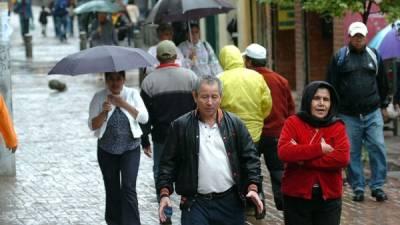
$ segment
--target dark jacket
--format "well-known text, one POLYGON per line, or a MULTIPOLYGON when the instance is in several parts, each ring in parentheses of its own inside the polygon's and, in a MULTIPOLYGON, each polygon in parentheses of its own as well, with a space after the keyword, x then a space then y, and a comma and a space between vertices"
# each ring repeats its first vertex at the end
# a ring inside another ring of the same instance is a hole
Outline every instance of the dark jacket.
MULTIPOLYGON (((173 183, 175 183, 175 187, 177 194, 188 197, 195 195, 197 193, 198 183, 199 142, 199 118, 196 111, 191 111, 174 121, 171 125, 169 134, 166 140, 166 145, 160 161, 160 172, 157 184, 158 191, 164 188, 168 188, 170 194, 174 192, 173 183)), ((261 175, 260 162, 257 151, 249 134, 246 128, 239 118, 231 113, 218 110, 218 125, 221 136, 223 140, 229 161, 234 181, 239 190, 242 200, 246 199, 242 193, 246 192, 249 185, 254 184, 258 186, 258 190, 262 190, 261 185, 262 179, 261 175)))
POLYGON ((174 120, 196 108, 192 93, 197 77, 194 72, 188 69, 182 68, 175 64, 163 64, 159 66, 143 80, 141 87, 141 96, 149 113, 149 120, 147 124, 142 127, 143 134, 142 139, 143 148, 149 146, 148 134, 151 133, 153 142, 164 143, 171 122, 174 120))
POLYGON ((388 103, 388 83, 383 63, 381 58, 375 49, 374 51, 377 56, 378 61, 378 65, 376 65, 369 54, 365 49, 360 52, 355 51, 353 47, 349 46, 349 52, 341 65, 338 65, 339 52, 332 59, 327 71, 327 81, 333 85, 338 93, 340 100, 339 113, 341 113, 352 116, 363 115, 370 113, 380 107, 385 108, 388 103), (378 67, 378 74, 376 74, 376 66, 378 67))

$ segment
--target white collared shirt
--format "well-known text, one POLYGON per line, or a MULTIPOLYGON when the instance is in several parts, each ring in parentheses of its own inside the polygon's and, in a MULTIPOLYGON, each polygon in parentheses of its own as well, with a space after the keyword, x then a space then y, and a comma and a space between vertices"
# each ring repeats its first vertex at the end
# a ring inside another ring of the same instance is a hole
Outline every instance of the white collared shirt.
MULTIPOLYGON (((139 112, 135 120, 130 113, 121 107, 121 111, 128 117, 132 134, 134 138, 138 138, 142 135, 142 131, 138 123, 147 123, 149 117, 147 110, 141 97, 139 93, 136 89, 130 88, 124 86, 119 95, 139 112)), ((106 88, 96 93, 93 98, 90 104, 89 113, 88 124, 90 129, 93 130, 92 126, 92 122, 93 118, 97 117, 102 111, 103 104, 107 97, 111 92, 106 88)), ((115 110, 115 106, 112 104, 112 110, 108 112, 107 119, 102 125, 101 127, 95 130, 94 135, 99 138, 102 137, 106 129, 108 120, 111 116, 115 110)))
POLYGON ((233 186, 234 182, 231 170, 229 161, 222 138, 220 134, 218 126, 216 123, 211 127, 207 124, 199 121, 199 131, 200 135, 199 140, 200 143, 199 148, 199 156, 198 179, 198 193, 202 194, 206 194, 214 192, 217 193, 223 192, 227 190, 233 186))

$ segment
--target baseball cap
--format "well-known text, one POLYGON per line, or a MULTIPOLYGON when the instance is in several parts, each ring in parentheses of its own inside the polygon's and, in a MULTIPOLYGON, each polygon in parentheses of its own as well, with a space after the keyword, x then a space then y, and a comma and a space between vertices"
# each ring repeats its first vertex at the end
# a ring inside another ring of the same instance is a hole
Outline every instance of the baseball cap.
POLYGON ((267 55, 267 53, 266 49, 262 46, 258 44, 254 43, 248 46, 242 54, 244 56, 248 56, 249 58, 256 59, 266 59, 267 55))
POLYGON ((167 59, 172 57, 176 55, 176 47, 174 43, 172 41, 168 40, 164 40, 159 43, 157 47, 157 56, 162 58, 167 59))
POLYGON ((349 26, 348 30, 348 34, 352 37, 358 33, 364 36, 365 38, 366 34, 367 36, 368 30, 365 24, 361 22, 354 22, 349 26))

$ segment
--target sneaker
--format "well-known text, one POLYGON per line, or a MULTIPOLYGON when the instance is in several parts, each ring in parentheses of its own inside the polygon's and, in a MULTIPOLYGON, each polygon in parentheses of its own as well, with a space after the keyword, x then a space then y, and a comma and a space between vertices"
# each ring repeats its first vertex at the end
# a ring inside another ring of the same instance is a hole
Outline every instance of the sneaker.
POLYGON ((361 202, 364 201, 364 192, 360 190, 356 190, 354 193, 352 200, 357 202, 361 202))
POLYGON ((376 198, 376 201, 380 202, 384 202, 382 201, 388 200, 388 198, 384 191, 381 189, 374 189, 376 190, 372 190, 371 195, 371 196, 376 198))

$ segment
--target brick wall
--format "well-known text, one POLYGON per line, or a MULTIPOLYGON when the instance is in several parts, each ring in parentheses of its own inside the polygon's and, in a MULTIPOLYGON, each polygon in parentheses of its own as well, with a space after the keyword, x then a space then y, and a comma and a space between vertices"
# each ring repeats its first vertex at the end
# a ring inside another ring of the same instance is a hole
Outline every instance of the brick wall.
POLYGON ((296 88, 295 63, 295 44, 294 39, 295 34, 294 30, 278 30, 276 34, 276 40, 275 71, 289 80, 289 82, 292 89, 296 88))
MULTIPOLYGON (((333 49, 333 34, 328 32, 323 33, 324 20, 318 14, 314 13, 307 13, 307 19, 308 33, 307 37, 308 41, 308 49, 309 65, 308 69, 309 75, 309 81, 320 80, 325 80, 327 66, 330 61, 332 55, 333 49)), ((325 25, 325 27, 329 27, 329 25, 325 25)))

